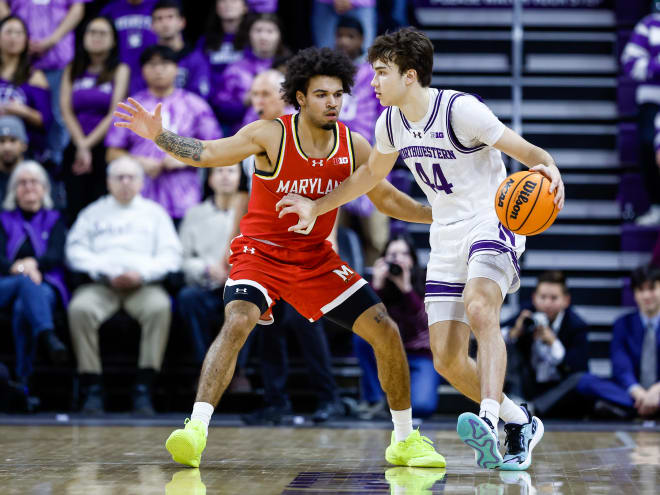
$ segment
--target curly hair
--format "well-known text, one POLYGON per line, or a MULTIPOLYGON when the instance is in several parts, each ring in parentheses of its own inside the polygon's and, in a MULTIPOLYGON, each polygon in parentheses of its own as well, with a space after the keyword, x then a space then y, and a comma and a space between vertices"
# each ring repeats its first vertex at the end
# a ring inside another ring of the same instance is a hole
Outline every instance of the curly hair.
POLYGON ((385 62, 391 62, 397 65, 401 75, 410 69, 414 69, 417 73, 419 84, 423 87, 430 87, 433 64, 433 44, 425 34, 413 28, 404 28, 397 31, 378 36, 368 51, 368 61, 372 64, 378 60, 385 62))
POLYGON ((350 94, 354 81, 355 74, 357 69, 351 59, 342 52, 328 48, 320 48, 312 47, 301 50, 289 60, 286 66, 286 78, 282 85, 282 96, 284 100, 298 110, 300 106, 297 101, 296 96, 297 90, 306 95, 310 79, 316 76, 326 76, 341 79, 344 93, 350 94))

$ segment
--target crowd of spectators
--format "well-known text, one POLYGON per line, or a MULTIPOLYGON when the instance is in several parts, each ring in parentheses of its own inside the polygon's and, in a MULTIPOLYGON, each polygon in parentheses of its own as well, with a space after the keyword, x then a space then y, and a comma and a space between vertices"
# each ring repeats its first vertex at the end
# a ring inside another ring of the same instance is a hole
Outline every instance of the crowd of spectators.
MULTIPOLYGON (((0 0, 0 233, 0 311, 11 328, 15 359, 12 371, 0 366, 0 382, 13 381, 29 396, 35 359, 67 367, 75 360, 80 387, 80 409, 90 415, 106 410, 99 329, 121 309, 140 324, 138 360, 132 392, 133 412, 153 415, 152 391, 164 359, 172 321, 180 321, 194 362, 200 364, 223 319, 222 290, 228 275, 228 246, 246 209, 254 158, 204 174, 171 158, 152 143, 112 124, 115 104, 130 95, 150 110, 161 104, 165 128, 204 140, 222 137, 257 119, 272 119, 289 112, 278 92, 289 51, 275 0, 216 0, 207 18, 206 31, 197 39, 185 39, 186 17, 177 0, 112 0, 88 14, 86 0, 0 0), (58 327, 58 315, 64 315, 64 328, 58 327)), ((541 275, 532 298, 516 317, 502 325, 510 355, 508 393, 530 402, 542 414, 563 410, 577 394, 591 406, 628 416, 658 413, 658 352, 651 362, 660 316, 660 279, 655 271, 634 274, 633 285, 639 311, 616 321, 612 349, 614 372, 610 381, 588 374, 587 326, 572 308, 564 275, 554 272, 541 275)), ((287 393, 289 335, 296 336, 318 404, 313 419, 321 422, 349 412, 365 419, 388 415, 371 350, 356 336, 352 344, 361 372, 361 403, 355 408, 342 401, 332 372, 328 336, 323 322, 309 323, 284 302, 276 305, 277 324, 256 329, 239 358, 233 389, 250 389, 244 372, 250 351, 258 359, 264 391, 264 407, 244 415, 244 422, 278 424, 294 411, 287 393)), ((367 266, 373 266, 371 283, 400 327, 410 367, 413 411, 416 417, 428 417, 437 409, 442 378, 434 368, 423 302, 423 268, 418 263, 412 241, 405 235, 390 236, 389 220, 364 196, 343 207, 338 225, 351 227, 360 234, 367 266)), ((345 96, 341 120, 373 143, 375 120, 383 110, 370 87, 371 70, 364 53, 377 31, 376 0, 313 0, 311 23, 315 44, 341 49, 354 60, 358 70, 352 94, 345 96)), ((380 22, 390 27, 406 23, 404 0, 394 0, 380 22)), ((628 70, 637 73, 644 40, 637 36, 624 55, 628 70)), ((660 100, 643 116, 644 128, 652 129, 660 100)), ((654 161, 647 169, 657 174, 654 161)))

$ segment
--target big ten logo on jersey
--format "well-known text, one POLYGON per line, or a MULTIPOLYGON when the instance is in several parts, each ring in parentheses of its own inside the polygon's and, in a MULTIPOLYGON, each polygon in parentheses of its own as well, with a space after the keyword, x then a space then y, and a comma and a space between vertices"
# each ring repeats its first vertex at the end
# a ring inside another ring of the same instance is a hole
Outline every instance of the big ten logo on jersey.
POLYGON ((336 165, 348 165, 349 163, 349 158, 347 157, 336 157, 332 159, 332 163, 336 165))
POLYGON ((444 137, 444 133, 443 132, 435 131, 431 131, 430 134, 432 138, 441 139, 445 138, 444 137))
POLYGON ((333 274, 334 273, 340 277, 344 282, 348 282, 355 274, 355 272, 351 270, 348 266, 344 265, 343 265, 338 269, 333 270, 333 274))

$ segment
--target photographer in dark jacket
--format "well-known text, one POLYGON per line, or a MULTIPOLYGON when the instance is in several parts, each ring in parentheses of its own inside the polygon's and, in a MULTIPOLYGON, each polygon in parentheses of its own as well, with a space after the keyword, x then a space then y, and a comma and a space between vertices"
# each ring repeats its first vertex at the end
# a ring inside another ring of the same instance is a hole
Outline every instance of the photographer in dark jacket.
POLYGON ((564 399, 569 396, 577 384, 582 373, 588 370, 587 324, 570 307, 571 298, 567 288, 564 273, 557 271, 549 271, 540 275, 530 304, 524 307, 518 316, 502 324, 503 331, 509 357, 506 384, 509 393, 532 400, 537 411, 545 414, 552 409, 559 410, 564 399))

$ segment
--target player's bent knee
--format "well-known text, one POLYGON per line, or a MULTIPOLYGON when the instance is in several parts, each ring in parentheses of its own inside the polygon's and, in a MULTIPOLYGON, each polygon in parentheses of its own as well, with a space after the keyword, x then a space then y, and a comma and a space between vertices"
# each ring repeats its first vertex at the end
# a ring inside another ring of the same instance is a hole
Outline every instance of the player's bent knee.
POLYGON ((468 319, 475 334, 478 334, 481 329, 485 329, 493 325, 494 322, 497 322, 497 312, 494 307, 482 298, 478 297, 466 304, 465 308, 468 319))

